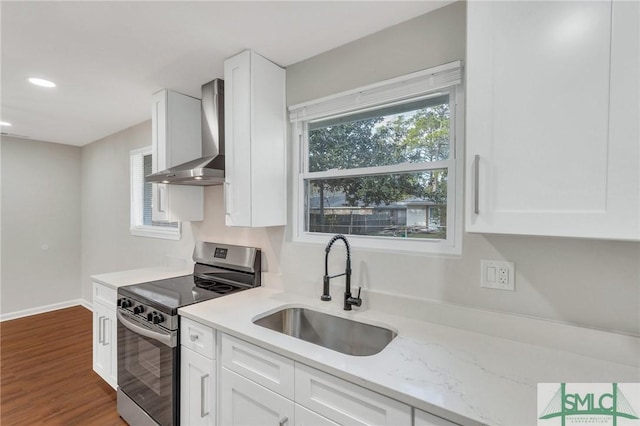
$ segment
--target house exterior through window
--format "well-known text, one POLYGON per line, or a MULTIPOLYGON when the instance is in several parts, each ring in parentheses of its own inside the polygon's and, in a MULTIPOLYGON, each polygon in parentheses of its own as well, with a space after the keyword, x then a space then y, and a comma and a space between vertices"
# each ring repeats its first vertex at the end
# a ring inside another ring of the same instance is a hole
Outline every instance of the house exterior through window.
POLYGON ((315 101, 290 107, 294 133, 298 136, 296 189, 294 235, 296 241, 326 243, 330 234, 346 234, 354 246, 378 249, 450 254, 460 253, 462 183, 461 172, 461 140, 457 136, 462 116, 461 64, 456 62, 315 101))

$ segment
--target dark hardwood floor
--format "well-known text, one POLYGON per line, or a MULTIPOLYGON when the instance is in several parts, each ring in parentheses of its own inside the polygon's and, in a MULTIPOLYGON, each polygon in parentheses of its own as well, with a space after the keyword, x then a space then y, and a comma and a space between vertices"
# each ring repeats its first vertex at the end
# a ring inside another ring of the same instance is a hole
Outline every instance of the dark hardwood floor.
POLYGON ((1 426, 22 425, 127 425, 116 413, 116 392, 92 370, 92 312, 79 306, 0 323, 0 422, 1 426))

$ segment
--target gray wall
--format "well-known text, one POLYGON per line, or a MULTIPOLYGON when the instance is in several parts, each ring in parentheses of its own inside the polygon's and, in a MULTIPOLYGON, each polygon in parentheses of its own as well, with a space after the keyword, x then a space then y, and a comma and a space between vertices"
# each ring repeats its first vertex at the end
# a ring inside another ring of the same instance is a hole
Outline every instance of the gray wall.
POLYGON ((1 163, 2 212, 1 217, 1 242, 2 263, 0 297, 0 311, 2 315, 80 299, 80 147, 7 137, 1 137, 2 158, 1 163))
MULTIPOLYGON (((356 250, 353 256, 354 282, 363 284, 365 288, 407 296, 416 299, 432 299, 475 307, 640 334, 640 244, 605 241, 507 236, 489 236, 465 234, 463 240, 463 255, 458 258, 439 258, 430 256, 404 255, 356 250), (516 292, 507 292, 480 288, 480 259, 507 259, 516 263, 516 292)), ((291 66, 287 68, 287 98, 290 105, 459 59, 465 59, 465 3, 456 3, 291 66)), ((281 266, 287 288, 320 293, 324 248, 286 243, 280 256, 281 266)))
POLYGON ((136 236, 132 236, 129 231, 130 217, 130 150, 151 145, 151 122, 147 121, 83 147, 81 162, 81 207, 82 241, 81 271, 82 277, 82 298, 92 301, 90 275, 160 265, 166 261, 166 256, 190 259, 192 254, 193 242, 190 223, 183 224, 181 240, 177 241, 136 236))

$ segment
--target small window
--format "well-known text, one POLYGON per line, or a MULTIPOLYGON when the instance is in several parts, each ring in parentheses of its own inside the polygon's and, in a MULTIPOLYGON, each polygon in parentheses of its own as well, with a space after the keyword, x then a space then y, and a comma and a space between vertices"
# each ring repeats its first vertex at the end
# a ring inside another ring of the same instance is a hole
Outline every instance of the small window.
POLYGON ((147 147, 131 151, 130 157, 131 167, 131 222, 130 231, 132 235, 160 238, 177 240, 181 238, 181 228, 179 222, 160 222, 152 220, 152 184, 144 182, 144 176, 148 175, 152 173, 152 156, 151 147, 147 147))
POLYGON ((456 73, 446 69, 446 77, 425 71, 297 106, 291 107, 294 130, 299 136, 298 167, 295 241, 324 243, 331 234, 346 234, 354 246, 378 249, 456 254, 461 252, 461 159, 457 152, 463 152, 457 145, 456 126, 462 115, 459 101, 460 70, 456 73), (363 104, 363 99, 370 99, 369 103, 363 104), (413 85, 415 93, 408 92, 413 85))

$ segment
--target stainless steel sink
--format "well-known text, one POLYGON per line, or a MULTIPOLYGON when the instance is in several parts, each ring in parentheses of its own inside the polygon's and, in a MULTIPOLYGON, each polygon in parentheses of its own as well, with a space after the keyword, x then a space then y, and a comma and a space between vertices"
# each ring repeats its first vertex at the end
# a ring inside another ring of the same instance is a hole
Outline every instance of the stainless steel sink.
POLYGON ((349 355, 364 356, 377 354, 383 349, 396 337, 397 333, 389 329, 327 314, 306 308, 293 307, 283 309, 253 321, 257 325, 349 355))

